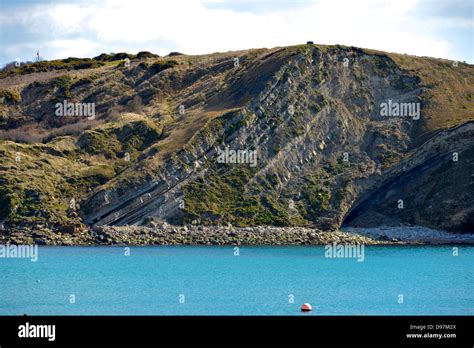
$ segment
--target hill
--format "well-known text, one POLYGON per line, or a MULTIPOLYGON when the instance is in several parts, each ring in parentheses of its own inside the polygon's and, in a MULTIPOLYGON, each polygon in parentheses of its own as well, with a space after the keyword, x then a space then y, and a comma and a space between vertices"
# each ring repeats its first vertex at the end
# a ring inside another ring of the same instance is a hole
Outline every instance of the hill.
POLYGON ((335 231, 342 226, 370 226, 412 224, 455 232, 473 232, 473 174, 474 67, 464 63, 426 57, 417 57, 343 46, 302 45, 192 56, 176 53, 162 58, 149 53, 104 55, 91 59, 74 58, 30 64, 0 72, 0 200, 0 220, 7 232, 13 228, 47 228, 58 232, 87 233, 89 227, 111 225, 147 225, 156 220, 165 220, 172 224, 308 226, 335 231), (58 115, 58 106, 67 104, 93 106, 94 114, 79 115, 76 110, 58 115), (226 150, 243 156, 218 160, 226 150))

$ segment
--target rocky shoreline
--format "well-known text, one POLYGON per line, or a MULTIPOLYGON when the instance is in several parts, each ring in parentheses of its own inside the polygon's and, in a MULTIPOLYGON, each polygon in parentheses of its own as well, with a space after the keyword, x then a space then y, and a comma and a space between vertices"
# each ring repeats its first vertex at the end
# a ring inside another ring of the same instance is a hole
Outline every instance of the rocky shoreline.
POLYGON ((84 246, 107 245, 321 245, 334 244, 395 245, 452 244, 474 244, 474 235, 456 235, 449 233, 420 228, 393 227, 389 228, 367 229, 359 229, 349 228, 344 231, 322 231, 314 228, 298 227, 276 227, 262 226, 241 228, 230 226, 177 226, 163 223, 151 227, 139 226, 108 226, 92 229, 82 229, 73 233, 55 232, 47 228, 28 228, 4 230, 0 237, 0 244, 5 244, 72 245, 84 246))
POLYGON ((474 234, 468 233, 459 234, 436 230, 420 226, 411 226, 405 225, 392 227, 386 226, 382 226, 375 228, 359 228, 349 227, 344 229, 344 232, 357 234, 378 240, 384 239, 389 240, 396 240, 401 241, 407 244, 419 243, 428 244, 474 244, 474 234))

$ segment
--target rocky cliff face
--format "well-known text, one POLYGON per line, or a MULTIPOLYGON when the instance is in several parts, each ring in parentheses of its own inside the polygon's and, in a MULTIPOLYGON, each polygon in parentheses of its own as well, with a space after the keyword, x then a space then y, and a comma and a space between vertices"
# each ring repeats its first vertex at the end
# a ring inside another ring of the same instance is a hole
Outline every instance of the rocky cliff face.
POLYGON ((293 47, 255 50, 199 56, 133 58, 129 67, 120 62, 78 72, 37 73, 33 76, 14 75, 1 79, 0 88, 21 95, 21 102, 5 98, 2 108, 4 137, 14 128, 29 127, 33 118, 43 130, 85 123, 83 119, 53 117, 52 102, 66 98, 73 101, 94 103, 98 115, 75 134, 59 136, 53 134, 41 144, 27 145, 4 141, 1 146, 3 156, 0 177, 5 184, 2 192, 4 205, 0 217, 6 225, 24 223, 111 225, 143 225, 158 219, 179 224, 287 225, 312 226, 325 230, 338 229, 341 225, 369 227, 383 225, 414 224, 451 231, 473 232, 473 131, 474 107, 472 103, 474 69, 469 65, 428 58, 412 57, 339 46, 304 45, 293 47), (18 161, 14 158, 19 152, 26 160, 18 161), (29 169, 34 175, 19 174, 29 169))

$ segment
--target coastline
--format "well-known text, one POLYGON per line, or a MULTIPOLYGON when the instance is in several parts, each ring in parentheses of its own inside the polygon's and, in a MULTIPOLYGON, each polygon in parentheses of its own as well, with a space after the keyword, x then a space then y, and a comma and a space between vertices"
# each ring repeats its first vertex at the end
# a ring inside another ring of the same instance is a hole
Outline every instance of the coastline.
POLYGON ((136 226, 108 226, 92 229, 84 229, 74 233, 66 233, 54 232, 47 228, 29 228, 4 230, 0 237, 0 244, 31 244, 56 246, 96 246, 119 245, 265 245, 323 245, 334 244, 395 245, 428 245, 461 244, 474 245, 474 234, 457 234, 434 230, 418 226, 409 226, 366 228, 354 228, 350 227, 335 231, 322 231, 317 229, 305 227, 275 227, 267 226, 245 227, 221 226, 179 226, 163 223, 154 227, 136 226))
POLYGON ((474 233, 467 233, 461 234, 446 232, 447 231, 436 230, 421 226, 414 226, 408 225, 391 227, 382 225, 374 228, 364 228, 348 227, 343 229, 345 232, 358 234, 378 240, 383 239, 391 240, 396 239, 405 243, 410 244, 415 242, 425 244, 467 244, 474 245, 474 233))

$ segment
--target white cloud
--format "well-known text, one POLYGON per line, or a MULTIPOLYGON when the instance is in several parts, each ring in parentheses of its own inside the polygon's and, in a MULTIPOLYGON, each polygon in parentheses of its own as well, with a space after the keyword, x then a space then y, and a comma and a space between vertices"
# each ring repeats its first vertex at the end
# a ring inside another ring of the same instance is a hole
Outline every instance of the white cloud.
POLYGON ((98 49, 101 45, 95 42, 85 39, 70 39, 68 40, 53 40, 48 43, 48 50, 56 53, 58 57, 64 58, 69 57, 90 57, 95 54, 97 47, 98 49))
POLYGON ((93 17, 94 15, 94 9, 71 4, 63 4, 55 6, 46 13, 52 20, 53 26, 53 30, 57 30, 63 33, 69 33, 80 32, 82 28, 87 27, 88 18, 93 17))
MULTIPOLYGON (((436 37, 433 31, 442 22, 438 19, 423 18, 423 14, 415 11, 419 0, 400 0, 396 1, 376 0, 340 0, 316 1, 306 6, 292 8, 289 0, 287 10, 251 12, 251 5, 247 12, 213 8, 197 0, 174 1, 134 0, 107 0, 89 2, 87 6, 80 3, 53 5, 47 10, 41 10, 42 16, 46 15, 51 29, 51 40, 48 44, 55 58, 70 56, 93 55, 100 47, 107 51, 133 51, 144 48, 165 55, 170 47, 191 54, 207 53, 257 47, 271 47, 303 43, 308 40, 326 44, 343 44, 395 52, 457 59, 451 43, 436 37), (76 38, 74 40, 64 39, 65 35, 76 38)), ((464 21, 460 26, 465 28, 469 24, 464 21)), ((444 23, 452 27, 454 23, 444 23)), ((30 18, 39 18, 34 15, 30 18)))

